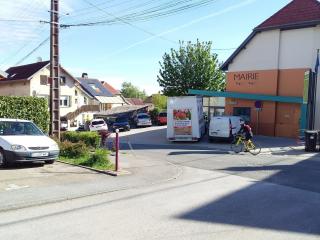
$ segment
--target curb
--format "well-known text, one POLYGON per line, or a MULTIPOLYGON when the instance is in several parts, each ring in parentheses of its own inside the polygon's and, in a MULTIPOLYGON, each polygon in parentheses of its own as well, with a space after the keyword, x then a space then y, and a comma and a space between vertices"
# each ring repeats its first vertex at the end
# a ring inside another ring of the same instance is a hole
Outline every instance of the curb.
POLYGON ((105 175, 115 176, 130 175, 131 173, 131 172, 124 170, 117 171, 109 170, 100 170, 85 166, 73 164, 71 163, 65 162, 61 160, 56 160, 56 161, 64 164, 78 167, 93 171, 98 173, 107 174, 105 175))

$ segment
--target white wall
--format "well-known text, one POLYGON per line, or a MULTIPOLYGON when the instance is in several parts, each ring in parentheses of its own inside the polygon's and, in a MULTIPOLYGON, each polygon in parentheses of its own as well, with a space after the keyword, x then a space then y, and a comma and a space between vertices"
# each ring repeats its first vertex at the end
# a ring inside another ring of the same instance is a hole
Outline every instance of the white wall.
POLYGON ((268 31, 256 34, 256 35, 238 55, 234 59, 229 66, 229 72, 241 71, 260 70, 265 70, 276 69, 278 65, 277 61, 278 57, 279 44, 280 30, 271 30, 273 31, 268 31))

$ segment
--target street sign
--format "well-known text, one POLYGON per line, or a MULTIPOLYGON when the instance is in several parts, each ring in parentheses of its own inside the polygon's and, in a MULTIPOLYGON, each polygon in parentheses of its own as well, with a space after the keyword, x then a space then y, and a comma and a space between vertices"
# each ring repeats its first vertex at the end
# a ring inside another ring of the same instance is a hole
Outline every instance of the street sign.
POLYGON ((257 109, 261 109, 262 107, 262 101, 255 101, 255 108, 257 109))

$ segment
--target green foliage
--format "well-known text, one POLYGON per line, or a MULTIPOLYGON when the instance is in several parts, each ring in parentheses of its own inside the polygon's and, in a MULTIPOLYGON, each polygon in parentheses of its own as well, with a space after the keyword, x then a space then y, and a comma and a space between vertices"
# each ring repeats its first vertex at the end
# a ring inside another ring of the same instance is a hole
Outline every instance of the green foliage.
POLYGON ((163 62, 159 64, 161 68, 157 77, 158 83, 163 89, 163 93, 167 96, 180 96, 187 95, 189 89, 224 91, 225 89, 225 75, 219 68, 218 58, 216 54, 211 54, 212 42, 200 42, 197 40, 196 44, 180 42, 180 48, 177 50, 171 49, 171 53, 165 53, 163 57, 163 62))
POLYGON ((61 141, 69 141, 73 143, 84 142, 87 147, 90 147, 95 148, 99 146, 100 142, 100 137, 98 133, 96 132, 65 132, 61 134, 61 141))
POLYGON ((61 156, 60 159, 66 162, 78 165, 85 166, 97 169, 102 170, 114 169, 114 165, 110 162, 109 155, 109 151, 108 151, 104 149, 98 149, 93 152, 94 153, 89 153, 81 157, 77 157, 77 158, 61 156))
POLYGON ((157 117, 160 112, 160 109, 157 107, 153 108, 155 109, 149 111, 149 114, 151 119, 153 123, 156 123, 157 121, 157 117))
POLYGON ((121 92, 122 95, 127 98, 139 98, 144 100, 146 98, 146 94, 145 90, 142 90, 142 91, 137 87, 132 84, 133 83, 127 82, 123 82, 121 92))
POLYGON ((92 154, 91 154, 89 158, 81 163, 81 165, 85 166, 92 167, 100 169, 106 169, 111 165, 110 161, 108 157, 110 152, 104 149, 98 149, 92 154))
POLYGON ((60 156, 68 158, 76 158, 83 157, 87 155, 88 155, 88 151, 89 151, 85 143, 83 142, 79 142, 75 143, 68 141, 64 141, 59 143, 60 152, 60 156))
POLYGON ((49 124, 49 116, 48 105, 46 99, 42 98, 30 97, 18 97, 4 96, 0 96, 0 118, 8 118, 23 119, 32 121, 44 132, 48 132, 49 124))
POLYGON ((153 94, 152 97, 152 103, 153 103, 155 107, 159 108, 161 110, 167 109, 167 96, 160 94, 153 94))

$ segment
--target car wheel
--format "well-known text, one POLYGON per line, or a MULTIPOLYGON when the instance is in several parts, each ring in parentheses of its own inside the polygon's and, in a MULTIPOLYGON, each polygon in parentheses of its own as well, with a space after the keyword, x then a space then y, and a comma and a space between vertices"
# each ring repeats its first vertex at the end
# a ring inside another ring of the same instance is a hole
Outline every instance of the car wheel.
POLYGON ((7 164, 5 159, 5 155, 3 150, 1 148, 0 150, 0 167, 5 167, 7 164))
POLYGON ((47 164, 53 164, 54 162, 54 160, 48 160, 44 162, 47 164))

